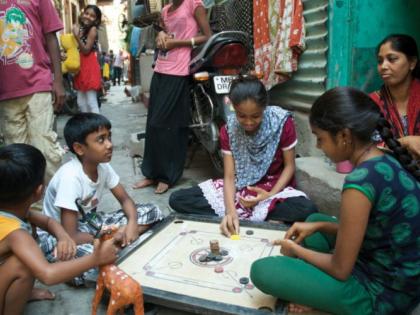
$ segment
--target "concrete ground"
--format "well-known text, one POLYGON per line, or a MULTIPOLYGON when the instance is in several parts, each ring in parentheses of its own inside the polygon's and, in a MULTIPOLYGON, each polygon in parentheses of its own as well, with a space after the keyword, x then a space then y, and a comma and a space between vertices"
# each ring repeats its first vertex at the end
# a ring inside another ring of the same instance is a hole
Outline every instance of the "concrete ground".
MULTIPOLYGON (((107 101, 102 104, 101 112, 112 121, 112 136, 114 148, 111 164, 121 178, 121 182, 135 202, 153 202, 159 206, 165 215, 169 214, 168 198, 172 190, 162 195, 155 194, 152 187, 139 190, 131 189, 132 184, 141 178, 138 167, 134 167, 133 161, 129 154, 129 140, 131 134, 145 129, 147 111, 142 103, 133 103, 131 99, 124 94, 123 87, 112 87, 107 97, 107 101)), ((64 284, 48 287, 56 296, 55 301, 29 302, 25 310, 24 315, 43 315, 47 314, 56 315, 83 315, 91 313, 91 303, 94 293, 94 288, 74 288, 64 284)), ((184 170, 184 174, 178 185, 174 189, 191 186, 215 175, 209 158, 205 152, 200 150, 195 155, 189 168, 184 170)), ((108 211, 119 209, 119 204, 109 191, 99 206, 99 210, 108 211)), ((60 115, 57 121, 57 131, 59 135, 60 142, 64 144, 62 133, 64 125, 70 116, 60 115)), ((179 315, 188 313, 158 307, 156 310, 147 313, 162 315, 170 314, 179 315)), ((98 314, 106 314, 106 305, 101 305, 98 314)), ((65 160, 70 159, 71 153, 67 153, 65 160)), ((38 282, 37 286, 42 286, 38 282)))

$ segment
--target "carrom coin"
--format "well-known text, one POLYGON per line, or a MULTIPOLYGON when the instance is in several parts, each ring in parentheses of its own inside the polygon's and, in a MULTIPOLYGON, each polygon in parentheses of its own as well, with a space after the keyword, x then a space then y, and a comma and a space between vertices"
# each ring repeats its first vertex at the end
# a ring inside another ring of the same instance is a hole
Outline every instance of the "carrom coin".
POLYGON ((218 265, 218 266, 215 267, 214 270, 216 273, 221 273, 225 270, 224 269, 223 267, 218 265))
POLYGON ((226 256, 230 253, 226 250, 221 250, 220 253, 222 256, 226 256))
POLYGON ((241 277, 239 280, 240 283, 244 285, 248 284, 249 282, 249 278, 247 277, 241 277))
POLYGON ((253 235, 254 233, 254 231, 252 230, 247 230, 246 233, 248 235, 253 235))

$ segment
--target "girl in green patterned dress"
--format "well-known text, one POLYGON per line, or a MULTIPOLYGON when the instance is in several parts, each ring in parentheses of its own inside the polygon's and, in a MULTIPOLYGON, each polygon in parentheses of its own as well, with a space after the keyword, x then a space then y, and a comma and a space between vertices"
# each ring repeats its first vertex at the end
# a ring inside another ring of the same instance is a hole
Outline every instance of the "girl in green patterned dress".
POLYGON ((251 266, 251 278, 256 287, 264 292, 290 302, 289 311, 302 312, 314 308, 336 314, 408 314, 420 301, 420 169, 410 155, 394 138, 389 123, 384 119, 375 103, 364 93, 352 88, 339 87, 328 91, 318 98, 311 109, 310 120, 312 132, 317 138, 317 146, 334 162, 350 160, 355 168, 344 180, 339 220, 320 214, 311 215, 306 222, 294 224, 287 232, 285 238, 274 243, 281 246, 281 253, 285 256, 269 257, 258 260, 251 266), (377 148, 371 137, 377 129, 393 154, 385 153, 377 148))

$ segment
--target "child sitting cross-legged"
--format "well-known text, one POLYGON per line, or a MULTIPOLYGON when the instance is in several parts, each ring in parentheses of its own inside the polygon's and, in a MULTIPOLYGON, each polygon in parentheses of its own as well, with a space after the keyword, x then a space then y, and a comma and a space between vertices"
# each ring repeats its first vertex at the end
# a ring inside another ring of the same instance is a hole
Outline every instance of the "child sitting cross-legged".
MULTIPOLYGON (((161 209, 152 204, 145 204, 135 205, 123 187, 118 176, 109 163, 112 157, 111 124, 107 118, 101 115, 93 113, 80 113, 69 119, 64 129, 64 135, 67 145, 76 157, 62 166, 53 177, 48 186, 45 194, 43 210, 44 214, 59 221, 77 245, 77 257, 83 256, 92 252, 94 236, 97 232, 79 212, 80 206, 87 216, 92 216, 105 191, 109 189, 121 205, 122 209, 108 213, 98 212, 94 213, 94 217, 101 217, 104 225, 119 225, 122 236, 122 246, 126 246, 132 242, 152 224, 162 219, 161 209), (75 201, 79 199, 79 204, 75 201)), ((41 247, 49 260, 55 260, 51 253, 57 240, 52 236, 42 232, 39 234, 41 247)), ((86 280, 96 281, 97 270, 91 270, 74 279, 72 284, 78 286, 86 284, 86 280)))
POLYGON ((367 95, 353 88, 339 87, 326 92, 317 99, 311 109, 310 116, 311 129, 317 140, 317 146, 334 162, 350 160, 355 168, 345 179, 342 192, 339 220, 323 214, 313 214, 304 222, 295 223, 287 232, 284 239, 276 241, 284 255, 259 259, 253 263, 250 275, 254 285, 262 291, 289 302, 289 311, 302 312, 314 308, 334 314, 346 315, 387 314, 409 314, 420 301, 420 168, 409 154, 393 136, 391 125, 381 114, 379 109, 367 95), (378 132, 391 151, 386 153, 378 149, 372 137, 378 132))
POLYGON ((46 162, 44 157, 40 151, 34 147, 24 144, 13 144, 0 149, 0 276, 0 314, 21 314, 27 301, 30 299, 35 277, 48 286, 67 281, 87 270, 99 265, 113 263, 116 259, 116 248, 112 239, 96 245, 92 254, 74 260, 75 244, 59 223, 52 219, 36 211, 29 210, 30 206, 41 198, 44 188, 43 183, 45 172, 46 162), (48 263, 38 245, 32 236, 32 225, 45 230, 56 238, 55 247, 55 257, 58 262, 53 264, 48 263))

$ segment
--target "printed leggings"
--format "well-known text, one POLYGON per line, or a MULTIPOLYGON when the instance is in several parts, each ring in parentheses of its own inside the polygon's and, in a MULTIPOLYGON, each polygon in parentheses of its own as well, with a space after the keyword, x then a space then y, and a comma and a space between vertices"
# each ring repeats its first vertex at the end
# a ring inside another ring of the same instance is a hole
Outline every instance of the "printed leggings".
MULTIPOLYGON (((251 279, 254 285, 263 292, 287 301, 335 314, 346 315, 365 315, 373 313, 372 306, 372 302, 370 296, 361 283, 359 283, 355 277, 351 276, 345 281, 339 281, 316 267, 300 259, 283 256, 271 256, 256 261, 252 264, 250 273, 251 279)), ((330 252, 334 246, 336 237, 318 232, 305 239, 304 246, 322 252, 330 252)), ((305 222, 317 222, 321 221, 336 222, 335 218, 322 214, 311 214, 305 222)))

